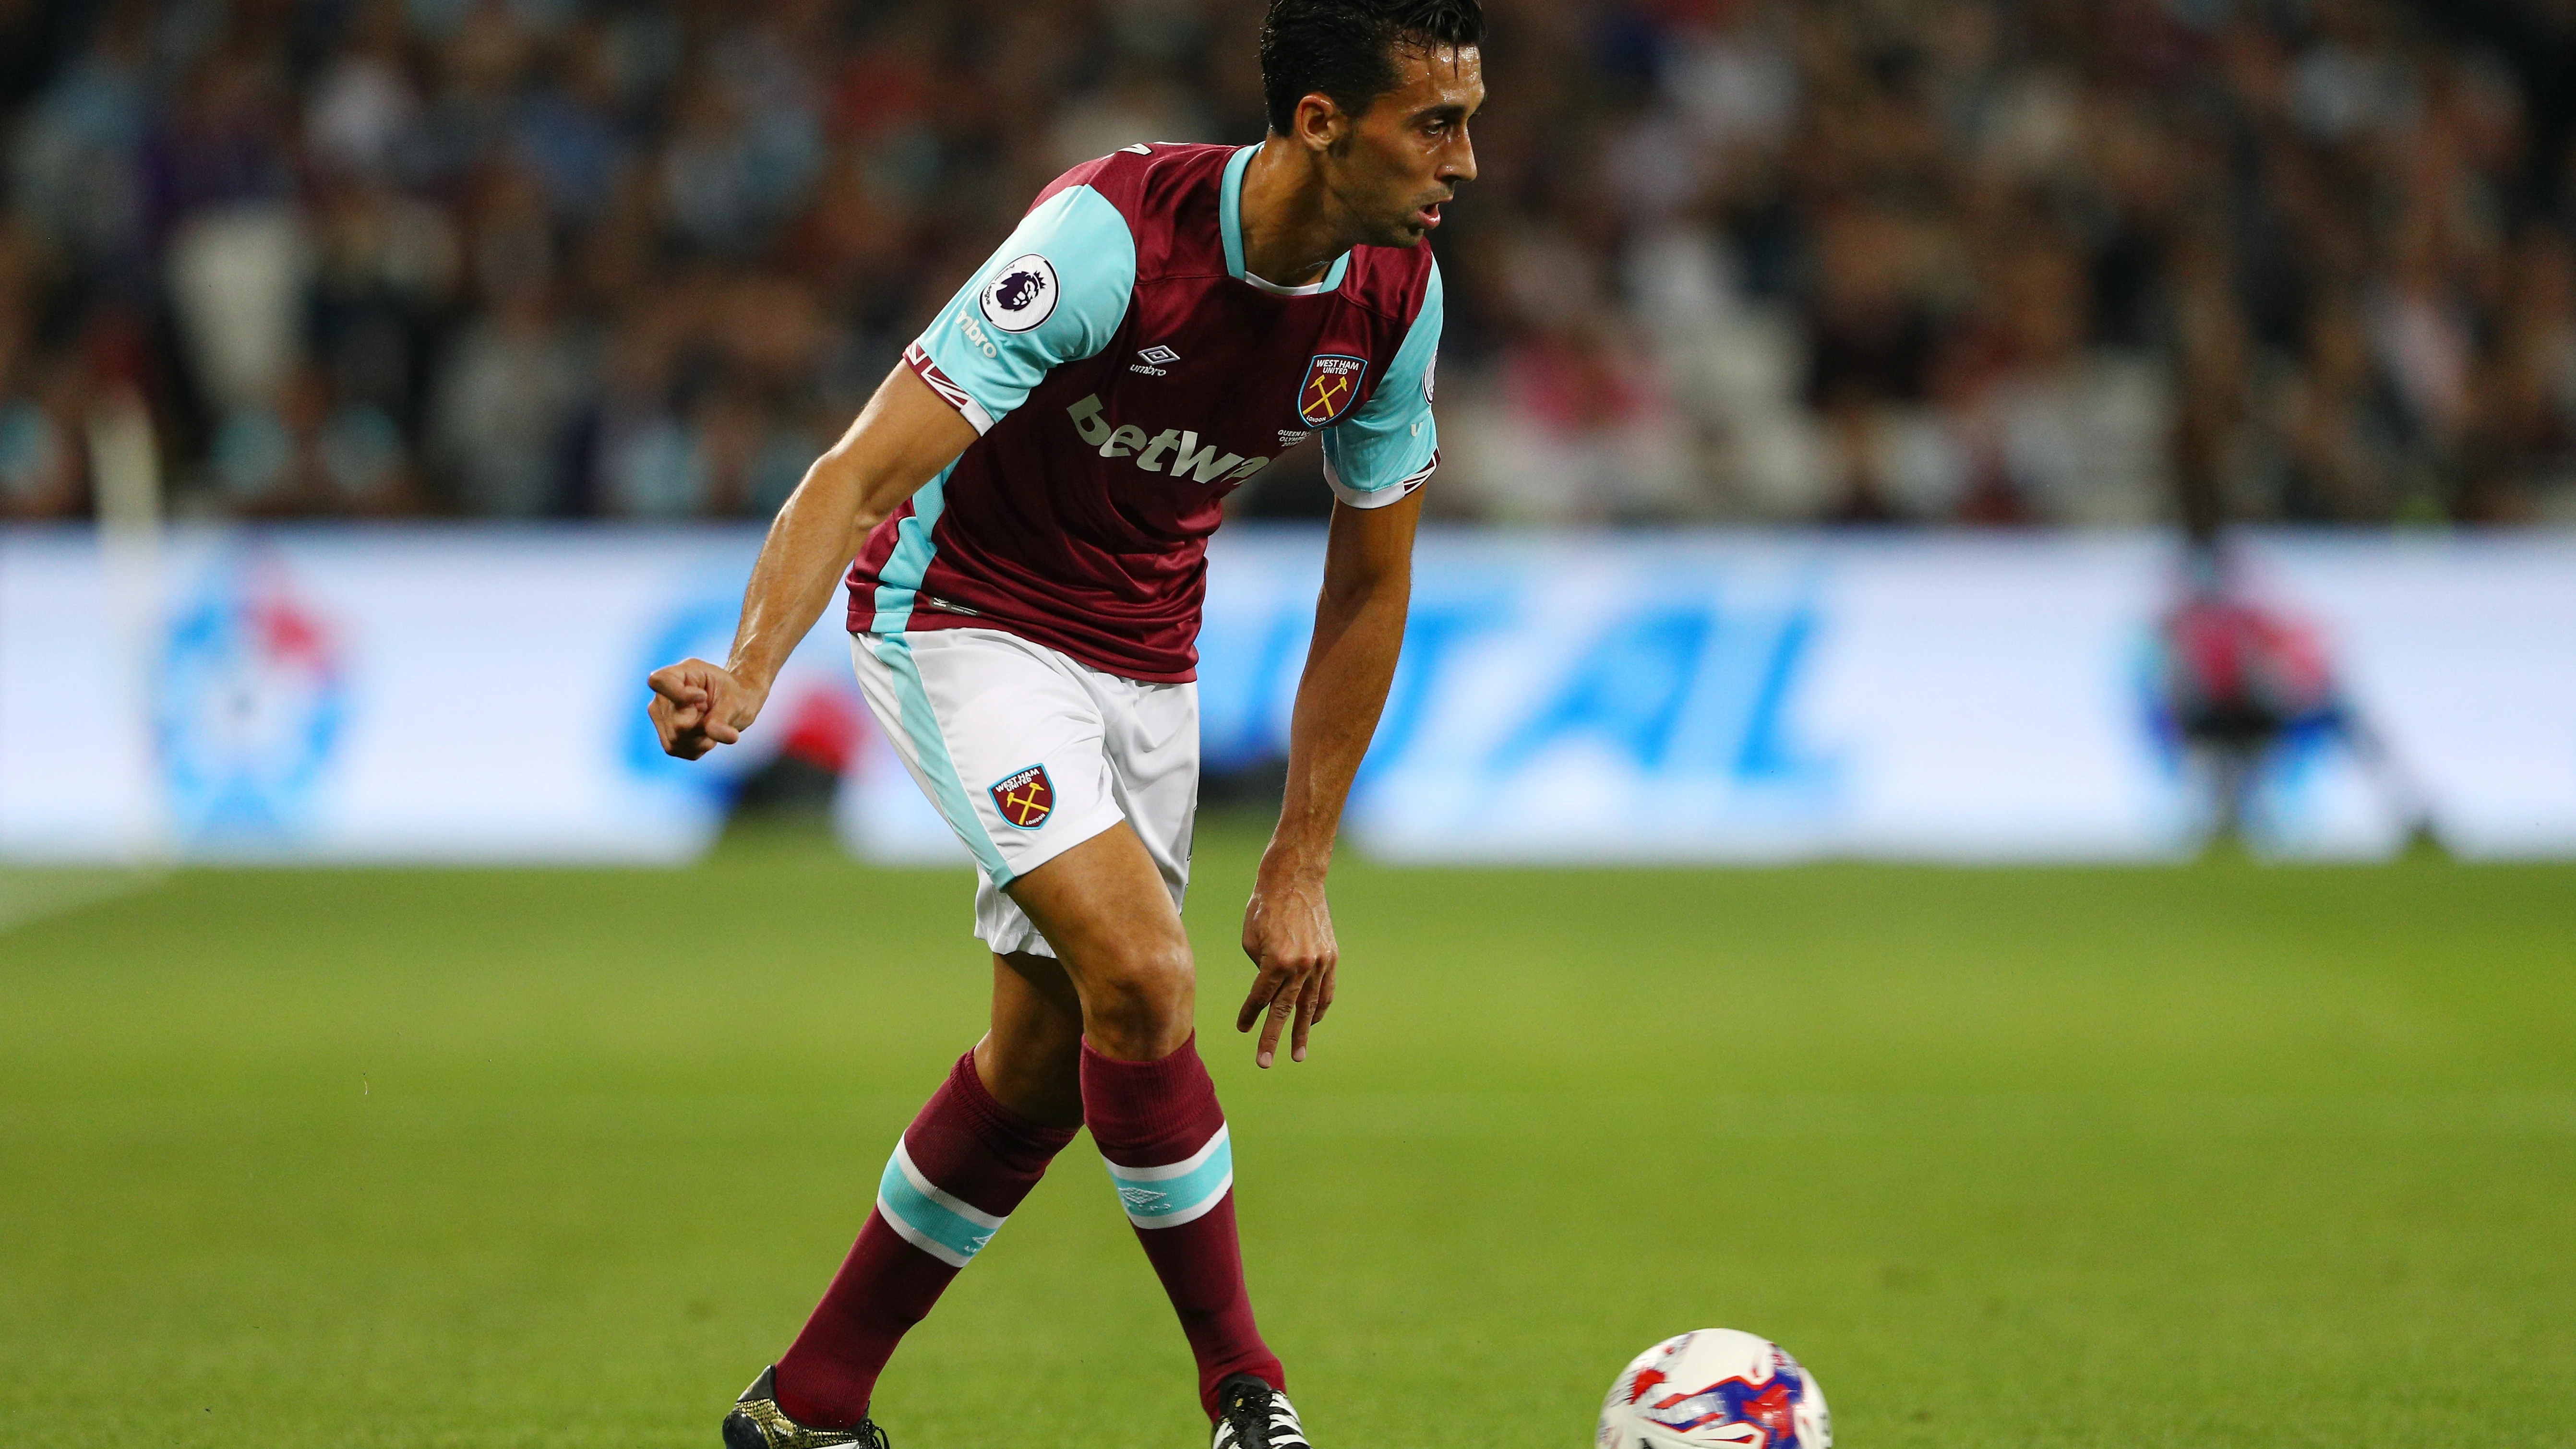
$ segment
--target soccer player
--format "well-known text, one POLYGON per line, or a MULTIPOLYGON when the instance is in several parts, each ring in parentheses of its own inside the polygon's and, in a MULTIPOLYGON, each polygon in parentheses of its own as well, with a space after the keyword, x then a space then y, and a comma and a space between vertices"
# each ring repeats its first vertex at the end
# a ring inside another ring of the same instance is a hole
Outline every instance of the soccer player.
POLYGON ((1245 915, 1242 946, 1258 968, 1236 1028, 1261 1024, 1255 1061, 1272 1065, 1284 1030, 1294 1060, 1333 1000, 1338 957, 1323 884, 1339 814, 1385 699, 1404 628, 1420 488, 1439 460, 1431 405, 1443 288, 1424 238, 1474 163, 1467 125, 1482 103, 1479 0, 1271 0, 1260 47, 1269 135, 1253 147, 1138 144, 1076 168, 1048 187, 987 265, 939 312, 841 440, 814 465, 769 530, 726 664, 691 659, 653 673, 651 710, 666 750, 686 759, 739 739, 846 566, 855 664, 866 699, 913 775, 978 861, 977 933, 994 955, 991 1024, 900 1138, 858 1240, 799 1337, 723 1422, 728 1449, 884 1445, 867 1412, 875 1382, 898 1343, 1024 1198, 1077 1127, 1087 1126, 1192 1349, 1216 1449, 1307 1449, 1279 1361, 1259 1336, 1245 1290, 1232 1198, 1232 1142, 1193 1036, 1194 966, 1181 919, 1199 767, 1194 669, 1206 550, 1227 493, 1314 433, 1336 498, 1314 639, 1294 707, 1286 798, 1245 915))

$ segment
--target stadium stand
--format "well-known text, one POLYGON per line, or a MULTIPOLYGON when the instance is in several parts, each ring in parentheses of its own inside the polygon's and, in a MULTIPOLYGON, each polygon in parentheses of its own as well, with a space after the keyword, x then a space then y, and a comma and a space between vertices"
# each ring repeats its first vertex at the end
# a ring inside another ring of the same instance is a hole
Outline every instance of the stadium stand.
MULTIPOLYGON (((1451 515, 1539 523, 1711 520, 2093 525, 2203 516, 2370 524, 2576 520, 2576 272, 2568 236, 2576 14, 2566 3, 2163 0, 1817 0, 1491 0, 1494 107, 1479 125, 1482 172, 1439 237, 1453 303, 1441 388, 1452 462, 1434 505, 1451 515)), ((1257 139, 1256 1, 727 0, 0 0, 0 120, 8 201, 0 222, 0 510, 15 518, 88 511, 85 428, 103 396, 148 400, 183 515, 691 518, 765 513, 1045 179, 1134 139, 1257 139)), ((1245 501, 1254 513, 1320 508, 1323 492, 1282 467, 1245 501)))

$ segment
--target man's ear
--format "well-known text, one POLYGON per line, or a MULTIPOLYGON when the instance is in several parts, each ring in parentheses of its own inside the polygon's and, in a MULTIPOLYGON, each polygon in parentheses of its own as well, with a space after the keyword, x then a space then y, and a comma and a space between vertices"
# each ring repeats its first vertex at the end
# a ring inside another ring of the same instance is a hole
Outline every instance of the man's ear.
POLYGON ((1310 152, 1321 153, 1331 150, 1346 136, 1350 128, 1349 118, 1328 96, 1320 92, 1312 92, 1300 99, 1294 119, 1296 137, 1310 152))

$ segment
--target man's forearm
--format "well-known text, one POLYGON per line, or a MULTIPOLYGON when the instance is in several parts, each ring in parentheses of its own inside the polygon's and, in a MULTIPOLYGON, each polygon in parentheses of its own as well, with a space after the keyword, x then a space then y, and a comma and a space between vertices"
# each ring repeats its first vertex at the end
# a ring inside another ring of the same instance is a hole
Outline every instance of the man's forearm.
POLYGON ((772 524, 747 587, 741 619, 726 669, 748 687, 765 694, 785 660, 814 624, 868 533, 908 496, 959 455, 976 437, 971 425, 905 366, 897 365, 840 441, 815 462, 772 524))
POLYGON ((1294 706, 1287 781, 1279 823, 1264 862, 1264 871, 1280 869, 1320 875, 1328 864, 1340 815, 1380 718, 1400 652, 1409 601, 1409 574, 1399 570, 1337 590, 1329 586, 1318 606, 1316 632, 1294 706))
POLYGON ((818 460, 771 524, 747 586, 741 618, 726 668, 741 681, 765 692, 790 654, 827 607, 860 542, 879 520, 865 508, 859 471, 845 454, 837 449, 818 460))

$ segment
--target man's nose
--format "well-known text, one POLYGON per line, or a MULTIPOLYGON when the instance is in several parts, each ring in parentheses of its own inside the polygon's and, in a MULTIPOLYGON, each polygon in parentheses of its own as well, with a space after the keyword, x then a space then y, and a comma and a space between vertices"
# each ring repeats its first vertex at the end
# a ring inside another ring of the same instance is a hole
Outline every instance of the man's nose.
POLYGON ((1441 180, 1453 183, 1474 180, 1478 173, 1472 141, 1463 135, 1448 149, 1439 172, 1441 180))

